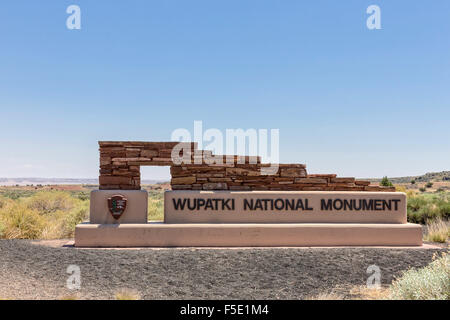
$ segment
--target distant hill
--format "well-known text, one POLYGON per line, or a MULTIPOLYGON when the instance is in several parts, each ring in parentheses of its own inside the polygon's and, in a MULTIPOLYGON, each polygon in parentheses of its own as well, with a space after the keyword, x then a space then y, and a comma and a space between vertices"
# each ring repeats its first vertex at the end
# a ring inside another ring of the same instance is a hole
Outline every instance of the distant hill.
MULTIPOLYGON (((0 178, 0 186, 13 186, 17 185, 21 186, 32 185, 71 185, 69 184, 78 185, 82 184, 89 185, 98 185, 98 179, 86 178, 74 179, 76 178, 30 178, 24 177, 26 178, 0 178)), ((154 184, 158 183, 167 182, 169 179, 165 180, 143 180, 141 184, 154 184)))
MULTIPOLYGON (((433 172, 418 176, 394 177, 388 177, 391 182, 395 184, 402 183, 410 183, 413 179, 417 182, 436 182, 445 181, 450 182, 450 171, 443 171, 441 172, 433 172)), ((379 182, 382 180, 380 179, 367 179, 373 182, 379 182)))

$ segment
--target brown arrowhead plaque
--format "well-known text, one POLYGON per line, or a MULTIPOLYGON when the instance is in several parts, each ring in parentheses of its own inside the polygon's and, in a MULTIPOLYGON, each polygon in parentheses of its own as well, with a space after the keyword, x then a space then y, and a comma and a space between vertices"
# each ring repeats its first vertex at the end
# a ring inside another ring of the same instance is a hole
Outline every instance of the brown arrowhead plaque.
POLYGON ((107 199, 108 201, 108 207, 110 212, 114 219, 119 219, 125 211, 127 203, 127 198, 121 195, 115 195, 107 199))

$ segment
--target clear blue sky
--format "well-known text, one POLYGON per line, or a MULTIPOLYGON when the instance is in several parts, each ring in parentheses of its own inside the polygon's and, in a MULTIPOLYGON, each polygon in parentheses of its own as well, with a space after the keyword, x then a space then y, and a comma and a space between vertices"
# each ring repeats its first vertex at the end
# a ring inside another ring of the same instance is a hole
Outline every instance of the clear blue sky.
MULTIPOLYGON (((192 130, 194 120, 202 120, 205 128, 280 128, 281 161, 306 163, 310 173, 337 173, 344 176, 371 177, 412 175, 450 169, 450 0, 420 1, 333 1, 264 0, 94 1, 28 1, 17 0, 0 2, 0 177, 96 177, 98 173, 98 140, 169 140, 172 130, 183 127, 192 130), (381 30, 368 30, 366 8, 373 3, 381 7, 381 30), (81 30, 68 30, 66 9, 71 3, 81 7, 81 30)), ((160 178, 168 173, 167 169, 145 171, 143 179, 160 178)))

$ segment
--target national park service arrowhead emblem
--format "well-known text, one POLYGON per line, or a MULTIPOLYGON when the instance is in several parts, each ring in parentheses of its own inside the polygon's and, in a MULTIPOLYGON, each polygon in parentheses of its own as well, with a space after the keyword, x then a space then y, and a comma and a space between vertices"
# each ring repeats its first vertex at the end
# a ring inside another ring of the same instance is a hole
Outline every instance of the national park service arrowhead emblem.
POLYGON ((121 195, 115 195, 109 198, 108 199, 108 207, 110 212, 114 219, 119 219, 125 211, 127 203, 127 198, 121 195))

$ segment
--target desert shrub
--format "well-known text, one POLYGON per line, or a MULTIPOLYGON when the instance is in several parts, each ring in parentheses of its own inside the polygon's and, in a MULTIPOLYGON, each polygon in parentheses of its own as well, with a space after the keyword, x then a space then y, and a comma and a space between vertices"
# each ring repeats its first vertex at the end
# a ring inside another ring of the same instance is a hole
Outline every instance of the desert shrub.
POLYGON ((87 200, 91 199, 90 198, 90 193, 88 192, 80 192, 77 194, 77 198, 84 201, 87 200))
POLYGON ((89 203, 88 201, 84 201, 79 204, 79 205, 68 212, 64 217, 64 237, 72 237, 75 229, 75 226, 88 218, 89 208, 89 203))
POLYGON ((432 182, 428 182, 425 186, 426 188, 430 188, 434 185, 433 184, 432 182))
POLYGON ((398 192, 408 193, 407 192, 406 187, 404 186, 395 186, 395 190, 398 192))
POLYGON ((450 194, 413 194, 412 196, 408 196, 407 206, 408 218, 409 222, 425 224, 426 223, 431 223, 431 221, 435 219, 450 220, 450 194))
POLYGON ((416 195, 416 191, 412 190, 407 190, 406 194, 408 199, 414 197, 416 195))
POLYGON ((403 273, 401 277, 395 280, 392 284, 390 290, 390 299, 413 300, 446 300, 450 299, 450 257, 444 252, 441 257, 436 258, 426 267, 419 269, 411 269, 403 273))
POLYGON ((417 182, 415 180, 410 180, 412 181, 409 183, 414 184, 417 182))
POLYGON ((421 192, 425 192, 426 190, 426 188, 422 187, 420 187, 419 190, 421 192))
POLYGON ((164 214, 164 208, 163 193, 159 191, 149 191, 148 206, 148 219, 151 220, 163 220, 164 214))
POLYGON ((140 294, 135 290, 125 289, 121 289, 115 293, 114 296, 116 300, 140 300, 140 294))
POLYGON ((386 177, 388 176, 384 176, 381 181, 380 184, 380 186, 385 186, 390 187, 388 186, 393 186, 392 182, 386 177))
POLYGON ((0 196, 0 209, 1 209, 6 206, 10 203, 12 202, 12 200, 4 197, 0 196))
POLYGON ((445 243, 449 237, 450 235, 450 225, 449 221, 444 221, 440 219, 436 219, 436 220, 430 223, 427 227, 427 232, 425 236, 425 240, 436 242, 445 243))
POLYGON ((71 197, 68 193, 61 191, 42 191, 38 192, 26 200, 27 205, 30 209, 34 209, 44 214, 55 212, 59 210, 66 211, 72 209, 75 205, 75 199, 71 197))
POLYGON ((41 236, 45 223, 44 219, 37 210, 29 209, 23 202, 15 202, 2 208, 0 214, 0 222, 3 227, 2 237, 10 239, 14 238, 29 239, 37 239, 41 236))
POLYGON ((73 236, 75 225, 81 222, 87 217, 89 202, 72 197, 67 193, 60 191, 40 191, 30 197, 13 200, 8 199, 5 205, 0 208, 0 224, 2 230, 0 234, 0 238, 49 239, 67 238, 73 236))

